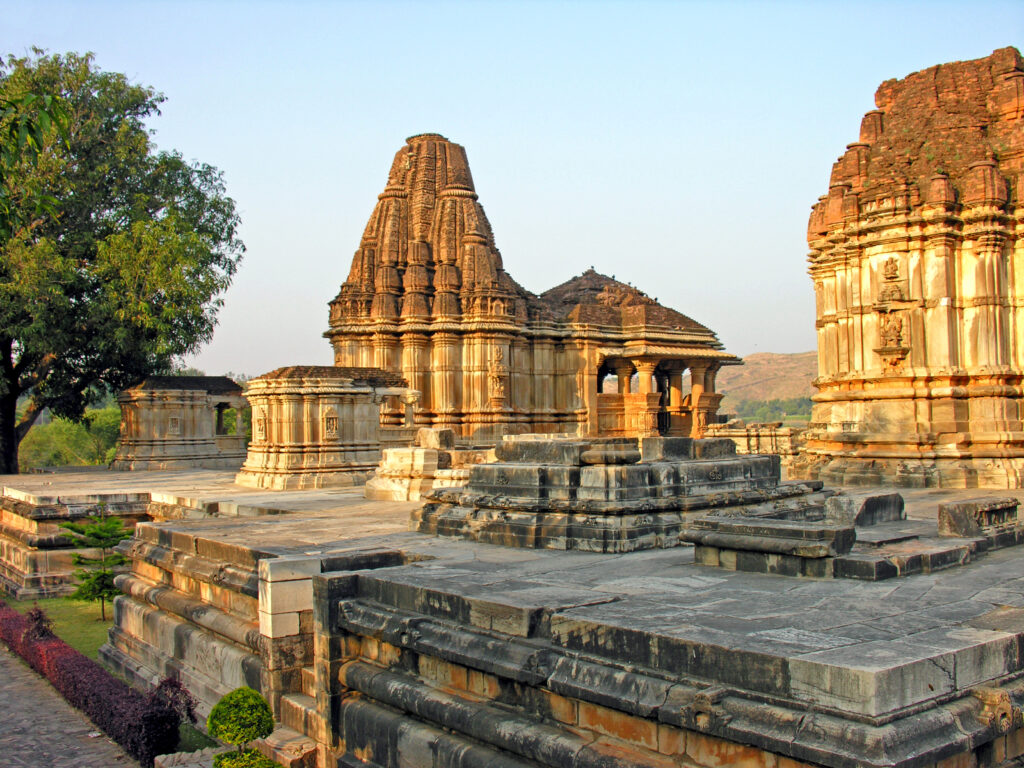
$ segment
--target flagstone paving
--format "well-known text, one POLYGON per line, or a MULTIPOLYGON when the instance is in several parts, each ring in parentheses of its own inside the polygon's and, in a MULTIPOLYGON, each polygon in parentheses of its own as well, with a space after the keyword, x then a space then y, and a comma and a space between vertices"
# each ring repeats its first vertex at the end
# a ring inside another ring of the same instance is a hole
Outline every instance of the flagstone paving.
POLYGON ((0 643, 0 697, 5 711, 0 721, 0 766, 10 768, 139 768, 139 764, 104 735, 89 736, 97 733, 96 726, 83 714, 69 705, 47 682, 0 643))

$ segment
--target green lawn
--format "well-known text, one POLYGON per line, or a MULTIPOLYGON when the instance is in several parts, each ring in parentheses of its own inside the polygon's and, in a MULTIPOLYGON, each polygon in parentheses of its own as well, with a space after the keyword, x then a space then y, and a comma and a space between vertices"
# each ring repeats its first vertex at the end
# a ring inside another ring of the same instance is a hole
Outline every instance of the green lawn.
POLYGON ((21 613, 25 613, 38 605, 52 621, 55 634, 81 653, 95 660, 98 656, 98 649, 107 641, 107 631, 112 624, 112 606, 108 603, 106 609, 107 621, 100 620, 100 602, 91 602, 58 597, 45 599, 20 601, 8 600, 10 606, 21 613))

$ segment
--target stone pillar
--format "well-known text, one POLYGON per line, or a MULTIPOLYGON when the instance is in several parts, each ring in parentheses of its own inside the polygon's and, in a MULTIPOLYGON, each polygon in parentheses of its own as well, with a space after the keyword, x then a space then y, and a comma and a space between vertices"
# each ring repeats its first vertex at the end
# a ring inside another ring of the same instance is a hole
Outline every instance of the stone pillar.
POLYGON ((459 384, 458 379, 460 368, 458 361, 459 352, 458 343, 459 337, 453 333, 441 332, 433 336, 433 372, 431 392, 431 409, 435 415, 434 422, 436 426, 459 428, 459 384))
POLYGON ((678 412, 682 406, 683 394, 682 389, 683 371, 683 367, 677 367, 670 370, 668 374, 669 394, 669 407, 671 411, 678 412))
POLYGON ((633 362, 638 372, 638 392, 641 394, 649 394, 653 391, 652 378, 658 362, 657 360, 640 359, 633 362))
POLYGON ((693 363, 690 368, 691 374, 691 408, 693 416, 690 436, 694 438, 703 438, 708 416, 701 406, 701 398, 705 391, 705 375, 708 369, 708 363, 693 363))
POLYGON ((608 363, 608 367, 617 377, 619 394, 629 394, 631 390, 631 378, 635 369, 630 361, 618 360, 613 360, 608 363))

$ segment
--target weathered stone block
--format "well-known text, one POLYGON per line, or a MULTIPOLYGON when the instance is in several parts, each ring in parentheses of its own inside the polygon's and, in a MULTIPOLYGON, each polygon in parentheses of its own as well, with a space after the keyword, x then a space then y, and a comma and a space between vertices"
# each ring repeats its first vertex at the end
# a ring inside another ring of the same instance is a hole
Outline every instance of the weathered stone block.
POLYGON ((259 586, 259 599, 260 611, 270 614, 285 613, 312 610, 313 604, 313 594, 312 579, 307 579, 278 582, 260 581, 259 586))
POLYGON ((703 460, 733 456, 737 453, 735 443, 731 440, 723 438, 707 438, 694 440, 692 444, 693 454, 694 459, 703 460))
POLYGON ((639 448, 644 462, 677 461, 689 460, 694 458, 694 439, 686 437, 641 437, 639 441, 639 448))
POLYGON ((415 441, 415 445, 421 448, 449 451, 455 449, 456 443, 456 438, 454 430, 446 428, 437 429, 435 428, 419 428, 416 433, 415 441))
POLYGON ((988 535, 995 529, 1013 527, 1019 525, 1018 510, 1018 501, 1013 498, 981 498, 960 502, 939 504, 938 526, 939 536, 962 537, 976 537, 988 535))
POLYGON ((261 634, 273 638, 279 638, 299 634, 300 629, 299 620, 299 614, 294 612, 273 614, 260 611, 259 616, 260 630, 261 634))
POLYGON ((314 575, 321 573, 321 561, 319 557, 307 556, 303 557, 286 557, 266 558, 259 561, 258 568, 259 578, 264 581, 275 582, 294 580, 309 579, 314 575))
POLYGON ((905 519, 904 500, 899 493, 854 492, 846 491, 828 498, 825 503, 825 510, 829 518, 848 525, 863 526, 871 526, 884 522, 892 522, 905 519))

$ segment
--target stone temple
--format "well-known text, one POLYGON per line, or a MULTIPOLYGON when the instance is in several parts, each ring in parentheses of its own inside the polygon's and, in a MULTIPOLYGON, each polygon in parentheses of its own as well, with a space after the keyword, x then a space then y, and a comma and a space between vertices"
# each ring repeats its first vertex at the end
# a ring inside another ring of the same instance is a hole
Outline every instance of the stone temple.
MULTIPOLYGON (((26 552, 50 537, 52 522, 104 505, 139 518, 135 536, 121 545, 131 568, 119 576, 114 625, 100 658, 126 678, 145 686, 169 674, 181 679, 206 709, 228 690, 247 683, 269 699, 279 726, 259 748, 290 768, 1011 768, 1024 764, 1024 529, 1018 488, 979 498, 976 491, 923 488, 871 491, 831 487, 820 480, 782 481, 780 456, 737 454, 734 438, 702 436, 715 405, 714 370, 731 361, 708 330, 593 271, 536 297, 505 275, 458 146, 431 135, 413 137, 399 155, 347 281, 332 306, 331 337, 338 366, 280 368, 249 385, 255 435, 242 471, 114 472, 4 478, 1 534, 21 539, 26 552), (404 500, 380 501, 334 476, 346 468, 363 475, 380 445, 404 445, 378 486, 408 481, 404 500), (433 485, 457 473, 466 481, 456 488, 433 485), (678 375, 686 367, 693 377, 687 394, 678 375)), ((977 418, 1013 407, 1008 374, 969 372, 923 399, 908 372, 918 363, 924 313, 942 307, 974 311, 1011 303, 919 300, 931 256, 903 246, 929 234, 930 214, 867 195, 869 172, 859 188, 840 185, 839 223, 823 201, 818 269, 824 374, 818 405, 818 451, 874 447, 855 437, 886 426, 884 402, 910 396, 922 420, 949 402, 977 418), (888 368, 850 368, 838 340, 856 324, 888 368), (863 329, 896 312, 907 319, 875 342, 863 329), (871 295, 879 274, 885 291, 855 311, 835 297, 871 295)), ((972 264, 977 221, 1008 223, 1013 192, 968 211, 974 190, 953 163, 943 166, 952 187, 940 218, 949 261, 972 264)), ((931 70, 934 98, 1020 80, 1017 52, 999 51, 987 60, 931 70)), ((905 131, 881 121, 868 149, 886 158, 905 131)), ((981 167, 989 180, 1012 153, 1003 142, 995 160, 966 158, 968 182, 981 167)), ((848 479, 871 459, 854 455, 830 471, 848 479)), ((907 132, 925 125, 935 107, 907 122, 907 132)), ((986 100, 999 115, 1008 101, 986 100)), ((963 436, 973 446, 987 432, 963 436)))
POLYGON ((814 283, 819 361, 818 390, 805 452, 821 463, 819 477, 834 483, 915 486, 1020 488, 1024 483, 1024 431, 1021 408, 1024 395, 1024 226, 1024 63, 1015 48, 1004 48, 983 59, 940 65, 880 85, 875 96, 877 108, 864 115, 859 135, 833 167, 827 193, 815 204, 808 224, 809 270, 814 283))
POLYGON ((417 424, 452 428, 462 435, 484 439, 516 432, 557 432, 589 435, 654 434, 700 437, 722 398, 715 391, 715 374, 722 365, 739 362, 724 350, 712 331, 681 313, 664 307, 638 290, 591 270, 538 296, 524 289, 506 272, 489 223, 474 189, 465 149, 436 134, 413 135, 395 156, 387 183, 370 218, 346 280, 330 307, 329 337, 337 366, 370 366, 401 374, 412 389, 421 393, 417 424), (615 375, 619 385, 615 392, 604 392, 603 381, 615 375), (683 391, 683 376, 690 371, 690 392, 683 391), (632 375, 639 374, 636 392, 629 388, 632 375))

